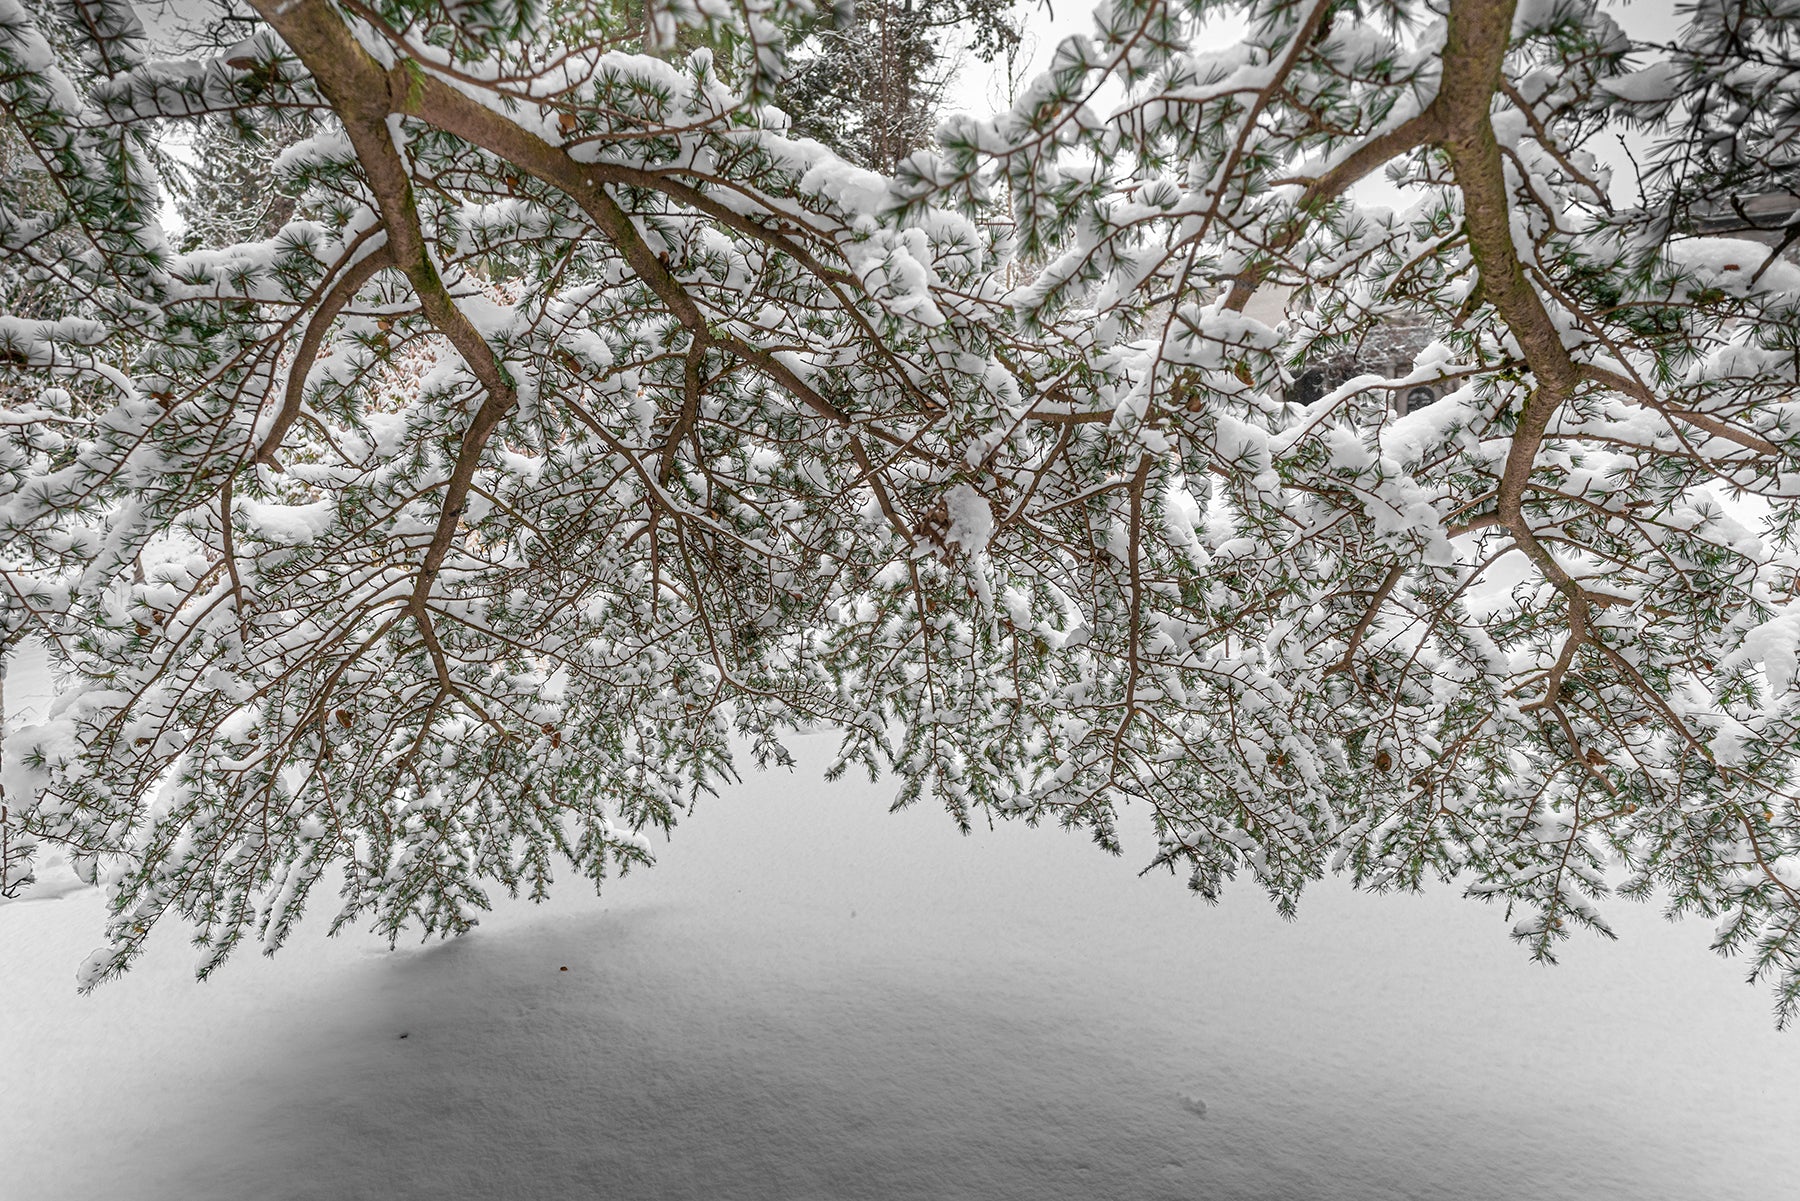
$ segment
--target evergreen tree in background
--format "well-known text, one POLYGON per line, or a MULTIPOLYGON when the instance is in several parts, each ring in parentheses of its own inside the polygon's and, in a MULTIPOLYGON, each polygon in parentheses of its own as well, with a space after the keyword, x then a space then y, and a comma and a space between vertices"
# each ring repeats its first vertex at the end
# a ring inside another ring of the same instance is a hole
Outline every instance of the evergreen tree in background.
POLYGON ((851 160, 882 171, 893 171, 904 157, 928 145, 939 118, 942 98, 955 70, 958 50, 965 50, 985 64, 1019 41, 1024 23, 1012 0, 858 0, 803 40, 790 62, 791 73, 781 87, 780 103, 793 119, 796 134, 819 140, 851 160))
POLYGON ((229 117, 205 119, 198 124, 189 147, 189 160, 166 173, 177 212, 185 227, 181 249, 219 248, 272 238, 296 215, 296 196, 284 190, 275 167, 276 158, 303 134, 305 126, 297 121, 288 128, 243 128, 229 117))
POLYGON ((1147 806, 1159 839, 1150 859, 1208 898, 1245 876, 1287 914, 1326 872, 1378 891, 1450 882, 1508 912, 1516 938, 1543 960, 1621 894, 1703 917, 1791 1018, 1800 997, 1800 269, 1778 253, 1793 223, 1800 0, 1702 0, 1672 45, 1636 45, 1597 1, 1113 0, 1004 114, 952 119, 917 153, 930 88, 922 33, 953 10, 887 8, 889 65, 837 78, 858 164, 793 130, 776 106, 803 90, 821 11, 803 0, 639 8, 596 0, 253 0, 254 17, 185 61, 154 58, 129 0, 0 1, 0 108, 7 132, 0 247, 0 643, 39 639, 65 679, 52 714, 6 739, 3 892, 48 848, 109 890, 108 944, 82 971, 87 986, 125 969, 165 918, 188 922, 209 972, 246 939, 278 948, 321 880, 341 881, 336 921, 453 934, 475 923, 495 887, 542 897, 562 870, 593 880, 650 860, 648 841, 750 759, 785 764, 784 735, 816 722, 839 732, 838 769, 893 773, 902 805, 930 797, 962 825, 1006 817, 1083 829, 1114 852, 1121 806, 1147 806), (268 161, 295 215, 278 230, 256 204, 185 252, 159 224, 175 170, 161 145, 202 122, 213 195, 240 195, 268 161), (1288 395, 1296 366, 1356 351, 1397 321, 1427 332, 1425 350, 1296 403, 1288 395), (1399 207, 1361 205, 1352 185, 1382 170, 1403 190, 1399 207), (1248 314, 1253 296, 1288 296, 1273 326, 1248 314), (1442 398, 1412 413, 1392 401, 1420 387, 1442 398))

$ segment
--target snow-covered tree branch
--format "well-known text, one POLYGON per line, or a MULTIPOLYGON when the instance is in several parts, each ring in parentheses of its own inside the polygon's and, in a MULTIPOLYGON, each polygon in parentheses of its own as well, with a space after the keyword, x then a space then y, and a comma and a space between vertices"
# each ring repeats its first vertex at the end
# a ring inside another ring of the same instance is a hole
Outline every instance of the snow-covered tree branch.
POLYGON ((1791 1017, 1800 1006, 1800 530, 1800 266, 1800 3, 1704 0, 1675 44, 1638 45, 1589 1, 1106 3, 1008 113, 953 119, 887 178, 790 135, 777 96, 791 38, 821 16, 802 0, 656 4, 258 0, 242 41, 200 58, 156 62, 126 0, 0 0, 6 194, 0 201, 0 564, 5 638, 45 642, 65 679, 52 717, 7 739, 7 882, 53 847, 113 890, 112 939, 83 980, 122 970, 171 909, 196 924, 207 971, 247 935, 275 948, 327 870, 343 872, 340 920, 458 932, 486 905, 487 882, 542 895, 559 856, 590 877, 648 861, 646 839, 732 770, 732 743, 779 763, 783 731, 823 722, 842 732, 840 767, 894 772, 903 802, 929 795, 964 824, 991 815, 1080 826, 1114 849, 1121 806, 1148 806, 1166 865, 1206 896, 1247 874, 1286 911, 1328 870, 1383 890, 1447 879, 1514 912, 1514 934, 1542 958, 1618 891, 1709 917, 1791 1017), (295 215, 272 239, 177 253, 159 226, 169 137, 199 119, 244 140, 289 131, 274 168, 295 215), (1312 361, 1356 354, 1395 321, 1428 328, 1424 351, 1301 401, 1291 384, 1312 361), (1403 203, 1376 207, 1358 185, 1385 172, 1403 203), (1395 398, 1423 385, 1444 397, 1411 412, 1395 398))

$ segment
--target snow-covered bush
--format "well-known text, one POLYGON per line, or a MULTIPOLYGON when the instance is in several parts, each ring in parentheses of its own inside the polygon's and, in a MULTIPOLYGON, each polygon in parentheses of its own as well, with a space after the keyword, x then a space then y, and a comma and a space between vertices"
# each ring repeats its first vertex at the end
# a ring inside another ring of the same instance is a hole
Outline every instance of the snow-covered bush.
POLYGON ((818 722, 842 731, 840 768, 885 769, 965 823, 993 815, 1082 826, 1111 848, 1121 804, 1151 808, 1165 864, 1207 896, 1246 873, 1286 910, 1327 870, 1385 889, 1449 878, 1519 914, 1514 934, 1544 958, 1614 890, 1710 916, 1792 1015, 1800 1004, 1796 490, 1800 488, 1800 270, 1784 258, 1800 188, 1800 2, 1702 0, 1675 44, 1638 47, 1591 1, 1113 0, 1006 114, 953 120, 891 179, 845 165, 770 107, 805 0, 653 4, 649 21, 597 0, 256 0, 246 39, 205 58, 156 62, 126 0, 0 0, 7 178, 0 204, 0 571, 5 637, 46 642, 65 679, 52 716, 8 740, 5 870, 15 885, 48 846, 112 889, 111 943, 83 979, 121 971, 170 909, 195 923, 207 971, 248 934, 273 949, 326 869, 343 870, 342 920, 457 932, 485 906, 484 881, 541 895, 559 856, 590 877, 647 860, 644 838, 731 771, 732 741, 779 762, 783 731, 818 722), (178 254, 161 230, 160 139, 202 118, 214 129, 311 128, 274 163, 297 215, 270 240, 178 254), (1410 371, 1357 377, 1304 405, 1285 399, 1297 369, 1354 350, 1393 319, 1431 327, 1410 371), (1360 204, 1352 185, 1386 168, 1406 207, 1360 204), (1424 385, 1446 396, 1401 417, 1389 398, 1424 385), (1251 298, 1280 290, 1286 318, 1259 322, 1251 298))

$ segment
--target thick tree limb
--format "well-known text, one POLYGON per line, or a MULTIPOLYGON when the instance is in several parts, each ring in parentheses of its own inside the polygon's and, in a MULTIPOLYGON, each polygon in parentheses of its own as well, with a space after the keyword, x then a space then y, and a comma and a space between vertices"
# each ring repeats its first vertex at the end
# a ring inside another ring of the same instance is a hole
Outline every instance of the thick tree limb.
POLYGON ((445 490, 437 524, 419 571, 411 605, 423 624, 431 587, 449 550, 484 446, 517 400, 516 390, 490 345, 452 300, 433 260, 420 223, 412 181, 390 131, 386 74, 323 0, 282 3, 278 0, 251 0, 259 13, 285 39, 307 68, 341 120, 376 200, 388 238, 388 254, 412 285, 426 318, 448 339, 487 393, 461 440, 456 462, 445 490))

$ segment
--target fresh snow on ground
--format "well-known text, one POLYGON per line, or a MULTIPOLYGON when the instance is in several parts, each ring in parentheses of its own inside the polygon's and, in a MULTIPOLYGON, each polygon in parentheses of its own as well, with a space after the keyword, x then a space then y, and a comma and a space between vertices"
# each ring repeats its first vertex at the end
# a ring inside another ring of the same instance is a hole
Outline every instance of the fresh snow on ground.
POLYGON ((1440 890, 1424 897, 1361 897, 1328 883, 1286 925, 1248 888, 1210 909, 1166 876, 1138 877, 1147 839, 1122 861, 1062 832, 1009 826, 963 838, 931 808, 886 814, 890 785, 819 783, 827 740, 801 738, 801 770, 758 775, 702 805, 649 870, 612 883, 598 901, 569 880, 547 906, 503 902, 471 937, 392 951, 365 933, 326 940, 317 912, 276 959, 242 954, 206 985, 192 982, 190 950, 171 926, 127 978, 79 998, 73 974, 100 931, 101 897, 47 881, 34 900, 0 906, 0 1195, 9 1200, 106 1196, 134 1201, 563 1198, 827 1199, 1384 1198, 1760 1201, 1800 1193, 1800 1036, 1771 1030, 1766 997, 1705 951, 1706 928, 1619 903, 1620 944, 1578 940, 1559 969, 1533 967, 1507 939, 1501 914, 1440 890))

